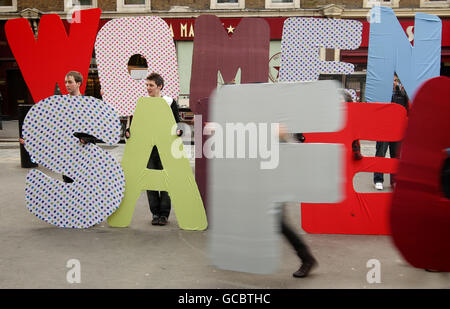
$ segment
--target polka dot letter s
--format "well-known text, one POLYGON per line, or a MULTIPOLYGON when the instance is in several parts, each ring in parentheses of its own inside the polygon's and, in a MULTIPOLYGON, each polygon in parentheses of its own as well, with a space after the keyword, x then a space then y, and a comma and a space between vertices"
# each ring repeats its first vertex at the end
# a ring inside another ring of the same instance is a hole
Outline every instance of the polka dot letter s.
POLYGON ((177 59, 175 47, 168 25, 160 17, 152 16, 141 16, 143 17, 124 18, 114 19, 105 24, 99 32, 95 46, 96 58, 99 77, 104 94, 103 99, 117 110, 120 116, 126 116, 133 115, 138 98, 147 96, 145 80, 133 80, 128 71, 128 60, 135 54, 141 54, 146 60, 148 65, 147 74, 157 72, 164 78, 165 84, 162 94, 176 99, 179 94, 179 78, 177 68, 177 59))
POLYGON ((26 202, 28 210, 39 218, 53 225, 68 228, 86 228, 102 222, 119 207, 124 191, 124 176, 120 164, 110 155, 94 144, 83 145, 72 133, 78 132, 92 135, 110 145, 117 143, 120 138, 120 122, 117 113, 109 106, 102 101, 91 97, 53 96, 36 103, 26 116, 23 127, 23 136, 25 140, 25 147, 34 161, 56 173, 65 175, 73 179, 74 183, 65 183, 59 180, 52 178, 37 170, 30 171, 26 180, 26 202))

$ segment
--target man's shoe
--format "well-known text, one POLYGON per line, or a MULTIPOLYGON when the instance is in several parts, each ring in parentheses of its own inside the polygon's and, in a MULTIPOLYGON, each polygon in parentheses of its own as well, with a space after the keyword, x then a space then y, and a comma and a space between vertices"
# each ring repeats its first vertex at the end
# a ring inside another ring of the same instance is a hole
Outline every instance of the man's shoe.
POLYGON ((381 182, 377 182, 376 184, 375 182, 375 188, 378 190, 383 190, 383 184, 381 182))
POLYGON ((360 160, 363 158, 363 157, 360 152, 353 152, 353 158, 355 161, 360 160))
POLYGON ((430 272, 440 272, 442 271, 430 269, 425 269, 425 271, 430 272))
POLYGON ((352 143, 352 147, 353 159, 356 160, 360 160, 364 157, 361 155, 360 144, 359 140, 354 140, 352 143))
POLYGON ((152 225, 159 225, 159 218, 160 220, 159 216, 153 216, 153 218, 151 222, 152 225))
POLYGON ((295 272, 293 274, 294 277, 299 278, 307 277, 310 272, 313 268, 317 267, 318 265, 317 261, 314 259, 311 261, 303 262, 300 268, 295 272))
POLYGON ((167 217, 163 216, 162 215, 159 219, 159 225, 162 226, 166 225, 168 222, 167 217))

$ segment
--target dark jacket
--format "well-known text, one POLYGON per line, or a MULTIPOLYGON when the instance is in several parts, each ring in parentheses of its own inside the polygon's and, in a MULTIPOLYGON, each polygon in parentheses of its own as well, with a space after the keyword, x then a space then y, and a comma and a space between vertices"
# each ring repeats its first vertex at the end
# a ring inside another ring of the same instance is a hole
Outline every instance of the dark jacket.
POLYGON ((399 86, 395 86, 397 87, 393 90, 391 101, 392 103, 396 103, 402 105, 406 110, 408 115, 409 111, 409 105, 408 98, 404 90, 401 90, 399 86))
MULTIPOLYGON (((170 106, 171 109, 176 123, 179 123, 181 120, 179 114, 178 106, 177 102, 173 99, 172 99, 173 101, 170 106)), ((131 123, 132 123, 133 116, 130 116, 130 120, 129 127, 125 130, 129 132, 130 132, 131 123)), ((183 132, 180 128, 181 133, 180 136, 184 133, 183 132)))

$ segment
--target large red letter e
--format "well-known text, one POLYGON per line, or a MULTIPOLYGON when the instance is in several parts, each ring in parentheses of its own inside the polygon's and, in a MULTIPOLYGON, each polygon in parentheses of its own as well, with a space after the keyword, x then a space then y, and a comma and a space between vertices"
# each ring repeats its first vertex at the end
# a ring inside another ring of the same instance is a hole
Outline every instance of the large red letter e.
POLYGON ((450 200, 444 196, 444 190, 441 183, 441 171, 446 157, 444 150, 450 147, 450 79, 446 77, 438 77, 427 80, 416 93, 410 114, 408 126, 405 135, 398 170, 391 211, 391 229, 394 242, 407 261, 415 267, 450 272, 450 200))

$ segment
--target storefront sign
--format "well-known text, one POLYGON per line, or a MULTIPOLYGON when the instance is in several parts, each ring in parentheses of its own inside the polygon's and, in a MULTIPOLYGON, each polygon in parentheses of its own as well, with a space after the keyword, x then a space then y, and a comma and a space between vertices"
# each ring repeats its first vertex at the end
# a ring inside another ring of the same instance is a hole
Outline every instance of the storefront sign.
MULTIPOLYGON (((193 40, 195 36, 195 18, 184 18, 180 19, 174 18, 163 18, 172 30, 172 35, 175 40, 193 40)), ((263 19, 269 24, 270 30, 270 40, 281 40, 282 36, 284 22, 289 17, 267 17, 263 19)), ((229 35, 232 35, 242 19, 243 18, 219 18, 224 28, 229 35)), ((414 18, 401 18, 399 21, 401 26, 407 35, 410 41, 413 41, 414 35, 414 18)), ((353 19, 361 22, 363 26, 362 31, 362 38, 360 47, 368 47, 370 24, 366 19, 353 19)), ((450 19, 443 19, 442 46, 450 46, 450 19)), ((349 19, 341 19, 345 21, 349 19)))

